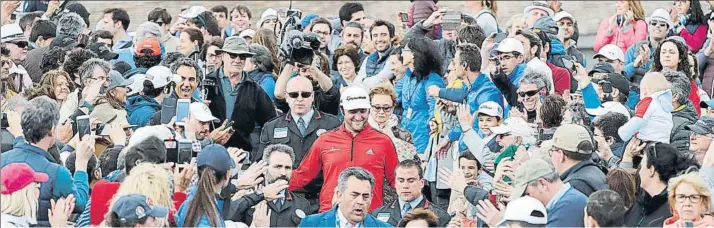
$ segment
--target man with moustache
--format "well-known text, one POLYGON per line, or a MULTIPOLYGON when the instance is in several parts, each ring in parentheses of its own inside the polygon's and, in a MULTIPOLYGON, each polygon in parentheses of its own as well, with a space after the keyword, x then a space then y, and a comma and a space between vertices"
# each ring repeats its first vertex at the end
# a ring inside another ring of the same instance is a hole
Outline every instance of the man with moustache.
MULTIPOLYGON (((267 211, 260 211, 252 206, 254 206, 264 200, 259 197, 261 193, 255 194, 249 194, 245 196, 245 200, 234 201, 235 209, 228 217, 231 221, 252 224, 255 213, 270 213, 270 218, 269 223, 271 227, 297 227, 300 222, 309 212, 310 203, 305 199, 286 189, 283 189, 280 194, 283 198, 267 201, 267 211)), ((288 182, 292 176, 295 154, 293 150, 290 146, 283 144, 273 144, 268 146, 263 150, 262 159, 266 161, 268 167, 265 176, 266 184, 269 185, 279 181, 288 182)))
MULTIPOLYGON (((340 175, 345 169, 355 166, 365 168, 374 175, 374 186, 369 194, 371 203, 369 210, 373 210, 382 205, 383 197, 382 191, 385 178, 391 187, 394 183, 394 173, 398 160, 395 148, 389 137, 372 128, 367 123, 371 107, 368 93, 364 88, 357 86, 349 86, 341 95, 341 107, 344 114, 344 124, 338 128, 323 134, 317 139, 301 164, 294 172, 294 176, 291 180, 289 189, 293 191, 303 188, 322 172, 324 176, 324 181, 320 197, 320 213, 332 208, 332 200, 334 192, 339 180, 343 179, 340 175)), ((344 192, 344 187, 339 192, 346 194, 352 194, 351 192, 344 192)), ((351 195, 346 198, 355 198, 351 195)))
POLYGON ((396 184, 396 189, 399 199, 389 204, 386 204, 370 213, 381 221, 386 222, 393 226, 397 226, 402 217, 414 209, 421 208, 432 211, 439 219, 439 227, 446 227, 450 220, 451 216, 445 211, 427 200, 424 196, 421 191, 424 186, 423 170, 419 161, 409 159, 400 162, 395 171, 396 184))
MULTIPOLYGON (((334 116, 330 114, 322 112, 316 109, 312 105, 315 97, 311 82, 308 78, 301 76, 292 77, 288 82, 285 94, 286 100, 290 108, 290 112, 274 119, 266 123, 263 128, 260 139, 260 147, 257 151, 261 152, 270 145, 275 144, 284 144, 288 145, 295 150, 293 162, 293 167, 298 167, 301 163, 311 147, 320 135, 340 126, 340 121, 334 116)), ((312 182, 302 189, 294 191, 299 195, 303 196, 311 202, 311 210, 306 212, 315 212, 318 208, 318 194, 322 184, 322 176, 318 176, 312 182)), ((258 162, 263 156, 255 155, 253 162, 258 162)))

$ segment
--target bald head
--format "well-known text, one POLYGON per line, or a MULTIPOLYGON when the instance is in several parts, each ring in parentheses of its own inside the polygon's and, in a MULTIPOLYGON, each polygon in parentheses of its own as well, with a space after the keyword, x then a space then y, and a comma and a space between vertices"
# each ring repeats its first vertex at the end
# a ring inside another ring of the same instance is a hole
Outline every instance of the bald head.
POLYGON ((640 83, 641 91, 643 96, 649 96, 656 92, 663 91, 669 89, 670 85, 663 74, 659 72, 650 72, 646 73, 640 83))
POLYGON ((297 76, 290 79, 287 84, 286 92, 287 96, 286 99, 290 108, 291 113, 296 115, 301 116, 305 114, 311 110, 314 99, 312 82, 307 78, 303 76, 297 76))
POLYGON ((312 82, 307 77, 301 76, 297 76, 292 78, 288 81, 286 90, 287 92, 302 91, 312 91, 312 82))

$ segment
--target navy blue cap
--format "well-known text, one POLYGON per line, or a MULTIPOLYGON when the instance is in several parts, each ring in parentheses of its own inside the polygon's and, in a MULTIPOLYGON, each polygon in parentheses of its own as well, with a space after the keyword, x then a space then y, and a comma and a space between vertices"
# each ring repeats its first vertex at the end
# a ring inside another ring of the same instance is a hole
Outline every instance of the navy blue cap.
POLYGON ((138 194, 128 194, 120 197, 115 201, 111 211, 117 214, 120 219, 124 222, 136 223, 136 222, 149 216, 156 218, 164 218, 168 216, 168 209, 165 207, 154 206, 152 201, 144 195, 138 194))
POLYGON ((705 135, 710 134, 714 134, 714 117, 704 116, 694 124, 685 126, 685 130, 689 130, 697 134, 705 135))
POLYGON ((197 159, 197 168, 205 165, 212 167, 216 172, 226 172, 231 169, 236 167, 235 163, 229 154, 226 148, 220 145, 213 144, 205 147, 199 153, 197 159))
POLYGON ((615 71, 612 65, 606 62, 597 62, 594 67, 590 70, 588 74, 591 75, 594 73, 615 73, 615 71))

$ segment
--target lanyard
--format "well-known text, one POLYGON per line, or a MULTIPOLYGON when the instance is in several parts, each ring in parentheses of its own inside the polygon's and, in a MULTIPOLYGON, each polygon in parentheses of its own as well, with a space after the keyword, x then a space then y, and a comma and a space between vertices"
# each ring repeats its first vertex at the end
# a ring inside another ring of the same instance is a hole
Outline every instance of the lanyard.
POLYGON ((413 91, 409 94, 408 95, 407 104, 407 108, 410 108, 412 105, 411 101, 414 96, 416 92, 416 91, 421 83, 422 83, 425 79, 420 82, 415 82, 414 87, 412 90, 413 91))

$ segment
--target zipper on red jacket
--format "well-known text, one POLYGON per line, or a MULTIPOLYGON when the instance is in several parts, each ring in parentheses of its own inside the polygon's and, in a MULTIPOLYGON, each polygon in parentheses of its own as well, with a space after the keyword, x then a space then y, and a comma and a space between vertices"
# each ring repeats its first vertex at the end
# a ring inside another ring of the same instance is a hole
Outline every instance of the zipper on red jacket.
POLYGON ((354 144, 356 136, 356 134, 352 139, 350 154, 350 162, 354 161, 353 160, 354 152, 354 144))

